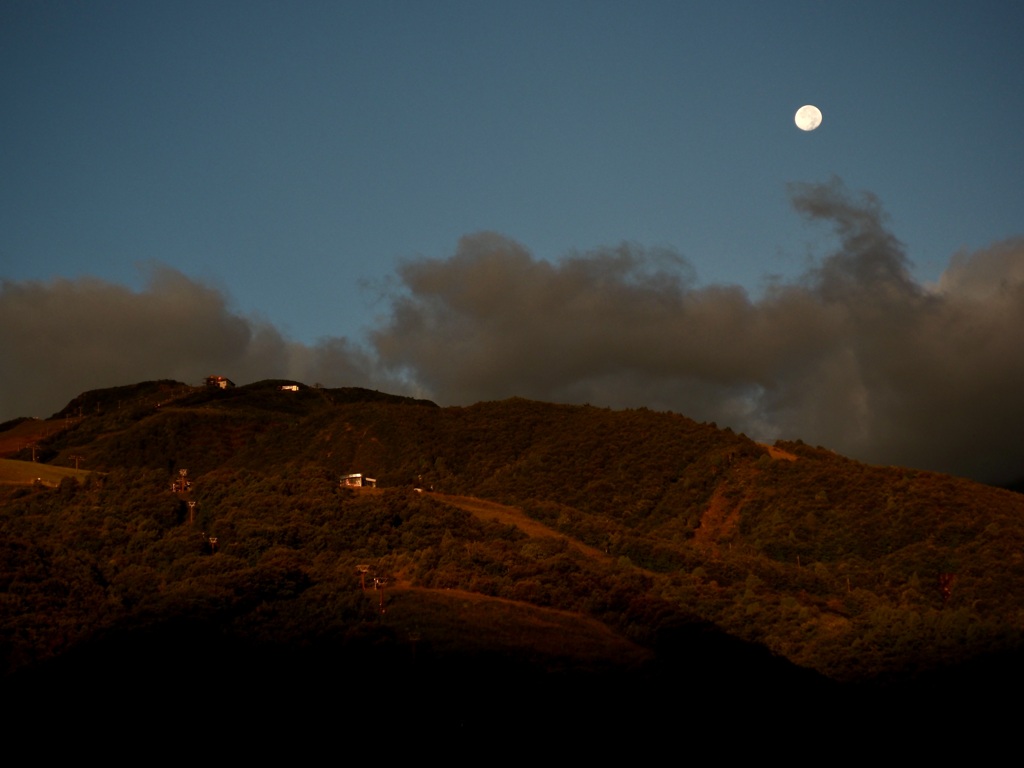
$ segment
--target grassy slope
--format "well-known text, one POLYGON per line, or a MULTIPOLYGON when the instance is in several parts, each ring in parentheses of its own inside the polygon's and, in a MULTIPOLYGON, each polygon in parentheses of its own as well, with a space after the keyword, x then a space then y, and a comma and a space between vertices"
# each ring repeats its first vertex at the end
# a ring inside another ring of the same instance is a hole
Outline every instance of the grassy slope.
POLYGON ((27 446, 44 440, 51 437, 65 428, 66 424, 63 420, 56 421, 52 420, 26 419, 15 423, 0 433, 0 457, 10 457, 20 452, 30 455, 30 451, 25 450, 27 446))
POLYGON ((29 485, 38 481, 47 486, 57 486, 65 477, 72 477, 80 480, 91 473, 86 470, 76 470, 72 468, 29 462, 6 459, 0 459, 0 484, 29 485))

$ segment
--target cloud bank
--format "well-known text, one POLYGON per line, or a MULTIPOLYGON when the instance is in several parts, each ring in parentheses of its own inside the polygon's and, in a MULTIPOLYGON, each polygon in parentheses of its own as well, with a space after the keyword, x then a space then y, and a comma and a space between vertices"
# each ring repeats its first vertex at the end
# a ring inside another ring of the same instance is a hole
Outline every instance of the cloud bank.
POLYGON ((904 248, 888 229, 879 202, 871 195, 853 196, 835 179, 826 184, 794 185, 790 191, 795 209, 809 220, 832 225, 839 246, 794 283, 774 285, 756 302, 737 286, 695 287, 691 269, 677 256, 627 247, 570 256, 555 265, 533 258, 520 244, 492 233, 465 237, 452 258, 411 261, 399 272, 406 292, 394 298, 391 319, 371 335, 381 363, 407 372, 442 402, 463 402, 517 395, 562 401, 669 409, 765 438, 800 438, 867 461, 908 465, 1003 480, 1024 475, 1024 443, 1015 432, 1023 417, 1024 239, 1001 243, 981 252, 956 255, 937 286, 927 288, 913 281, 904 248))
POLYGON ((796 281, 774 284, 756 301, 738 286, 697 286, 692 268, 676 253, 627 246, 569 255, 556 263, 536 259, 520 244, 498 234, 482 233, 464 237, 450 258, 409 261, 398 270, 399 288, 390 295, 390 311, 361 345, 340 337, 309 346, 289 341, 271 326, 233 313, 222 293, 163 267, 141 293, 93 280, 3 284, 0 294, 1 352, 5 361, 2 403, 4 416, 52 411, 83 389, 161 377, 195 381, 207 373, 222 372, 239 382, 276 377, 415 393, 448 405, 518 396, 557 401, 670 409, 763 439, 799 438, 869 462, 915 466, 999 481, 1024 476, 1024 445, 1015 432, 1024 415, 1024 359, 1020 331, 1024 324, 1024 240, 1007 241, 978 252, 957 254, 934 287, 915 283, 904 248, 889 230, 879 202, 869 194, 854 196, 836 181, 792 186, 792 205, 806 219, 833 227, 838 246, 796 281))
POLYGON ((19 415, 49 416, 82 391, 166 377, 195 384, 211 373, 226 375, 240 383, 269 378, 288 378, 306 381, 335 381, 358 387, 389 380, 375 373, 371 355, 343 338, 331 339, 312 347, 289 341, 272 325, 239 315, 230 309, 225 295, 168 267, 155 267, 143 291, 135 292, 122 286, 90 278, 44 282, 0 282, 0 357, 5 371, 0 384, 0 420, 19 415))

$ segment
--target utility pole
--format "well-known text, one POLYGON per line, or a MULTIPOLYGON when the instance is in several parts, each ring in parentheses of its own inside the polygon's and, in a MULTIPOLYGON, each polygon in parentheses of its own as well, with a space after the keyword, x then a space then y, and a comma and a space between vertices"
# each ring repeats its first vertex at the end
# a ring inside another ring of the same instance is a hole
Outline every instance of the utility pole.
POLYGON ((67 457, 75 462, 75 469, 78 470, 79 468, 79 462, 85 458, 78 454, 72 454, 67 457))
POLYGON ((387 582, 387 579, 374 577, 374 588, 380 592, 379 609, 380 613, 383 614, 387 611, 384 606, 384 588, 387 582))
POLYGON ((190 525, 194 523, 194 510, 196 505, 196 501, 190 499, 187 503, 190 510, 190 525))
POLYGON ((172 483, 172 491, 182 493, 189 491, 190 483, 187 479, 188 469, 179 469, 179 474, 180 480, 172 483))

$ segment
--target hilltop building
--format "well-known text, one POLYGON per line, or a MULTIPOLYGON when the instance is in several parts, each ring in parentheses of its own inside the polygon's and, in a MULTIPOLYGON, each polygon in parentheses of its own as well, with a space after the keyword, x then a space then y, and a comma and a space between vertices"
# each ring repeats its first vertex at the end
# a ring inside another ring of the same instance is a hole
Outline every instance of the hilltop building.
POLYGON ((341 485, 344 487, 376 487, 377 482, 375 478, 371 478, 366 476, 361 473, 347 474, 341 478, 341 485))
POLYGON ((229 379, 225 377, 217 375, 213 375, 205 377, 205 383, 206 387, 211 388, 227 389, 234 388, 235 384, 229 379))

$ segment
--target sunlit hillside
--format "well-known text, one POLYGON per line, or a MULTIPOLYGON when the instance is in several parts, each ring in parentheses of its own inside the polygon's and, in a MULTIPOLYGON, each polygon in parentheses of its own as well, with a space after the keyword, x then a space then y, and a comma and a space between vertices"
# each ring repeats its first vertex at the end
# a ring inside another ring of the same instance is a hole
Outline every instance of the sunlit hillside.
POLYGON ((29 482, 0 486, 2 671, 14 683, 50 690, 69 680, 98 685, 94 670, 180 651, 174 663, 150 673, 174 678, 190 664, 217 664, 224 682, 245 691, 252 664, 283 686, 291 668, 366 681, 378 673, 395 685, 443 674, 483 696, 475 669, 488 669, 505 681, 541 680, 577 693, 606 685, 635 692, 682 683, 706 698, 728 691, 841 700, 883 689, 906 697, 948 686, 973 690, 1000 679, 1019 652, 1024 595, 1024 496, 961 479, 894 467, 867 466, 798 442, 768 446, 677 414, 548 404, 518 399, 453 408, 357 389, 319 389, 273 380, 238 389, 216 390, 159 382, 83 394, 56 418, 62 428, 38 442, 36 464, 23 452, 2 466, 34 467, 38 477, 62 474, 53 487, 29 482), (341 478, 356 474, 370 487, 346 487, 341 478), (74 456, 91 472, 67 470, 74 456))

